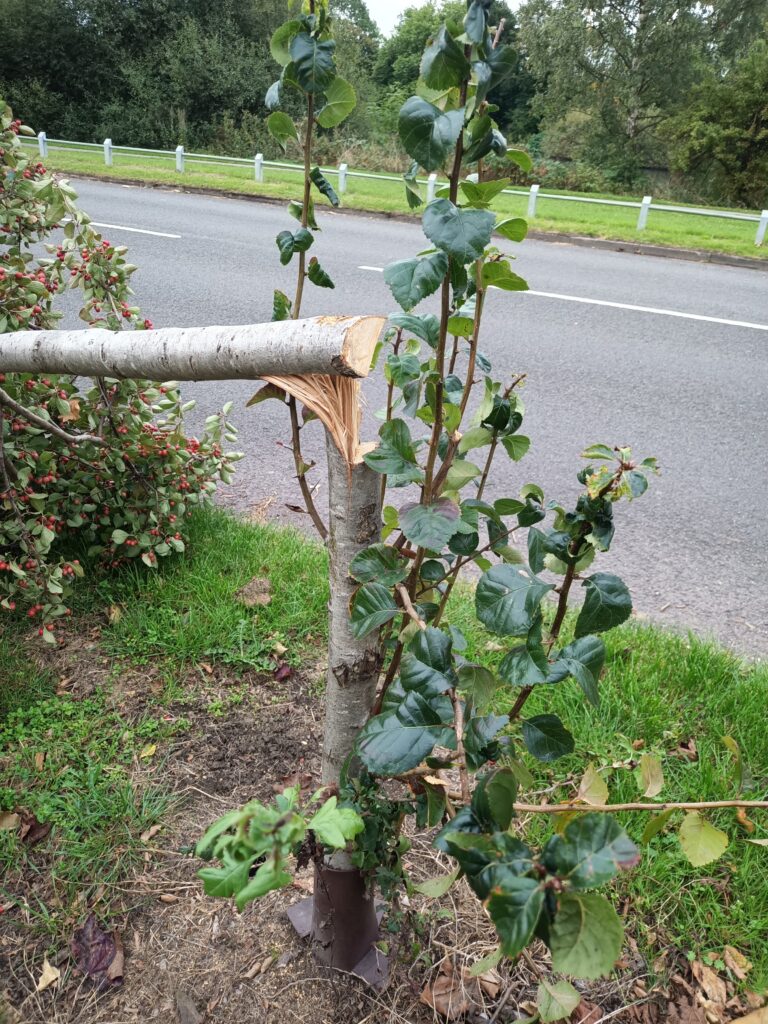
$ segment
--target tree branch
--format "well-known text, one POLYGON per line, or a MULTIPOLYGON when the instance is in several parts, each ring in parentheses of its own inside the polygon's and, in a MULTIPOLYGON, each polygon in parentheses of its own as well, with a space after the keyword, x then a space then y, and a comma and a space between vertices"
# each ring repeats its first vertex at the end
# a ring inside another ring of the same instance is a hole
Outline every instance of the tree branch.
POLYGON ((100 446, 106 446, 104 439, 96 435, 86 434, 71 434, 50 421, 45 419, 14 400, 4 389, 0 388, 0 404, 12 410, 15 414, 24 418, 33 425, 72 445, 91 442, 100 446))

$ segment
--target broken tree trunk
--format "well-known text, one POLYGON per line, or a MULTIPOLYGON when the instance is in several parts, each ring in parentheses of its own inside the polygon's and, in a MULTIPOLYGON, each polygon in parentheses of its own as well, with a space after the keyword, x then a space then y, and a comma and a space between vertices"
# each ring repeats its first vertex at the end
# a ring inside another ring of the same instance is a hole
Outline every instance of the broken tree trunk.
POLYGON ((114 332, 103 330, 22 331, 0 335, 0 369, 5 372, 43 372, 119 378, 169 380, 257 379, 272 374, 325 374, 334 376, 365 377, 370 369, 373 350, 384 320, 378 316, 325 317, 240 326, 218 327, 170 328, 137 332, 114 332))
MULTIPOLYGON (((350 632, 350 602, 356 586, 348 571, 356 554, 378 540, 381 520, 380 477, 365 464, 359 438, 361 414, 358 377, 367 376, 384 319, 379 317, 320 317, 307 320, 277 322, 240 327, 212 327, 116 333, 98 330, 19 332, 0 336, 0 371, 61 373, 100 377, 165 380, 262 379, 286 390, 315 413, 327 429, 330 528, 329 543, 329 648, 322 775, 324 783, 334 786, 372 707, 381 664, 377 631, 360 640, 350 632)), ((372 946, 378 930, 372 890, 345 852, 316 865, 316 900, 306 902, 301 922, 292 914, 297 930, 312 937, 320 961, 362 974, 375 984, 385 977, 385 961, 372 946)))

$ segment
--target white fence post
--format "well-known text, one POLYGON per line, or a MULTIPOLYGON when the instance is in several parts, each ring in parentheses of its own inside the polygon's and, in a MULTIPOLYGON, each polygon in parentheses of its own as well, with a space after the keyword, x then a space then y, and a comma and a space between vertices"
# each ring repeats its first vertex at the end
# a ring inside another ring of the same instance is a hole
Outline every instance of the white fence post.
POLYGON ((539 189, 540 188, 539 184, 531 184, 527 209, 527 217, 531 219, 535 218, 536 212, 536 206, 539 189))
POLYGON ((46 158, 48 155, 47 136, 43 130, 38 133, 38 140, 39 154, 41 158, 46 158))
POLYGON ((338 173, 338 190, 339 194, 343 194, 346 190, 347 186, 347 177, 348 167, 347 163, 340 163, 338 173))
POLYGON ((176 166, 176 170, 179 174, 184 172, 184 147, 180 144, 175 151, 176 166))
POLYGON ((652 201, 652 196, 647 195, 643 197, 640 208, 637 225, 637 230, 641 231, 645 229, 647 224, 648 215, 652 201))
POLYGON ((768 229, 768 210, 763 210, 760 219, 757 230, 755 244, 757 246, 762 246, 764 240, 768 229))
POLYGON ((110 137, 104 140, 103 146, 105 166, 111 167, 113 164, 112 141, 110 137))
POLYGON ((435 197, 437 178, 437 174, 434 172, 428 176, 427 193, 426 197, 427 203, 431 202, 435 197))
POLYGON ((254 160, 254 173, 256 182, 263 182, 264 178, 264 158, 262 153, 256 153, 254 160))

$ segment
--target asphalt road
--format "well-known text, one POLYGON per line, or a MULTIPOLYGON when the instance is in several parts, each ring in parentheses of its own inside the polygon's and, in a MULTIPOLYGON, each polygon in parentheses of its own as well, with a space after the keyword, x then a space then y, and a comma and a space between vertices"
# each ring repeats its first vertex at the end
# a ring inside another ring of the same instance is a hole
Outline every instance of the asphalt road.
MULTIPOLYGON (((664 472, 642 499, 620 509, 615 550, 601 559, 601 568, 620 573, 632 588, 637 612, 660 622, 714 636, 749 655, 768 656, 768 486, 766 473, 768 374, 768 276, 761 272, 534 241, 513 248, 534 294, 490 293, 481 344, 499 377, 527 372, 525 431, 534 441, 523 463, 498 462, 496 495, 513 496, 526 481, 541 483, 549 499, 576 495, 580 451, 591 442, 630 444, 638 455, 656 454, 664 472)), ((77 183, 81 201, 106 236, 130 245, 138 302, 156 325, 241 324, 270 319, 273 287, 291 292, 292 273, 278 264, 275 233, 294 224, 281 206, 82 181, 77 183)), ((419 251, 425 243, 419 227, 411 224, 321 210, 322 232, 314 249, 336 283, 336 291, 309 289, 305 313, 392 313, 393 300, 376 268, 419 251)), ((240 464, 235 485, 222 491, 220 501, 246 513, 269 498, 272 517, 297 520, 284 506, 298 503, 290 453, 279 445, 289 435, 283 409, 271 401, 248 411, 243 406, 256 388, 247 382, 210 382, 185 386, 185 393, 199 399, 193 425, 231 398, 246 460, 240 464)), ((306 430, 308 453, 322 465, 323 447, 319 426, 306 430)), ((379 379, 364 384, 370 413, 381 407, 383 390, 379 379)), ((367 435, 373 438, 377 422, 370 416, 367 435)), ((324 480, 316 469, 315 475, 323 501, 324 480)))

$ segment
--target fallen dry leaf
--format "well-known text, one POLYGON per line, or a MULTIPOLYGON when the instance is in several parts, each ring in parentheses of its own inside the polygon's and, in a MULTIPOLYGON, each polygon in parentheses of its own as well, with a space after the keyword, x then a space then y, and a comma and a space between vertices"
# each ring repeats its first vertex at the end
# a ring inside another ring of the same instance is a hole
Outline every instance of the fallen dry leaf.
POLYGON ((748 817, 745 808, 742 807, 737 809, 736 814, 737 822, 750 834, 754 832, 756 827, 754 822, 748 817))
POLYGON ((120 606, 112 604, 107 610, 107 619, 110 624, 115 624, 120 621, 123 615, 123 612, 120 606))
POLYGON ((164 893, 159 896, 160 901, 166 904, 170 904, 174 903, 178 901, 178 897, 176 895, 168 893, 164 893))
POLYGON ((279 682, 285 681, 293 675, 293 669, 288 664, 282 663, 276 669, 273 674, 274 679, 279 682))
POLYGON ((60 980, 61 973, 59 969, 50 964, 47 958, 45 958, 40 976, 36 986, 36 991, 41 992, 60 980))
POLYGON ((157 744, 148 744, 143 747, 139 753, 139 758, 144 759, 148 759, 154 756, 156 752, 157 748, 157 744))
POLYGON ((768 1006, 765 1006, 733 1021, 732 1024, 768 1024, 768 1006))
POLYGON ((457 973, 451 961, 447 959, 441 965, 440 972, 434 982, 426 985, 420 996, 420 1001, 448 1020, 455 1020, 471 1010, 481 1009, 484 1004, 484 994, 492 999, 496 999, 501 989, 501 977, 493 968, 474 978, 468 968, 462 968, 461 972, 457 973))
POLYGON ((271 592, 271 585, 270 580, 262 577, 255 577, 246 584, 235 593, 235 599, 240 603, 248 607, 252 607, 265 606, 270 604, 272 599, 271 592))
POLYGON ((75 930, 71 943, 72 954, 78 969, 100 989, 120 985, 123 979, 124 956, 120 937, 116 931, 109 933, 104 932, 99 925, 94 914, 90 913, 82 927, 75 930))
POLYGON ((200 663, 200 666, 204 671, 207 675, 212 675, 214 670, 212 665, 208 663, 202 662, 204 663, 200 663))
POLYGON ((273 653, 279 657, 287 653, 288 648, 283 644, 279 642, 275 642, 273 646, 273 653))
POLYGON ((7 831, 13 831, 18 827, 21 820, 19 814, 12 812, 5 812, 0 815, 0 830, 7 831))
POLYGON ((44 765, 45 759, 45 752, 37 752, 34 757, 34 761, 35 767, 37 771, 42 771, 44 765))
POLYGON ((29 812, 23 810, 20 812, 21 822, 19 837, 26 845, 34 845, 47 837, 52 828, 51 822, 40 822, 34 815, 29 812))
POLYGON ((733 947, 728 945, 724 947, 723 958, 726 966, 738 980, 745 980, 749 971, 752 969, 752 964, 740 951, 733 947))
POLYGON ((570 1019, 573 1024, 596 1024, 603 1016, 603 1011, 601 1007, 584 999, 582 1000, 573 1012, 570 1019))
POLYGON ((156 823, 147 830, 141 834, 140 838, 141 842, 145 843, 152 839, 156 835, 162 830, 162 826, 156 823))
POLYGON ((723 1007, 727 1000, 727 990, 725 982, 714 970, 696 959, 691 965, 691 971, 708 1001, 723 1007))

